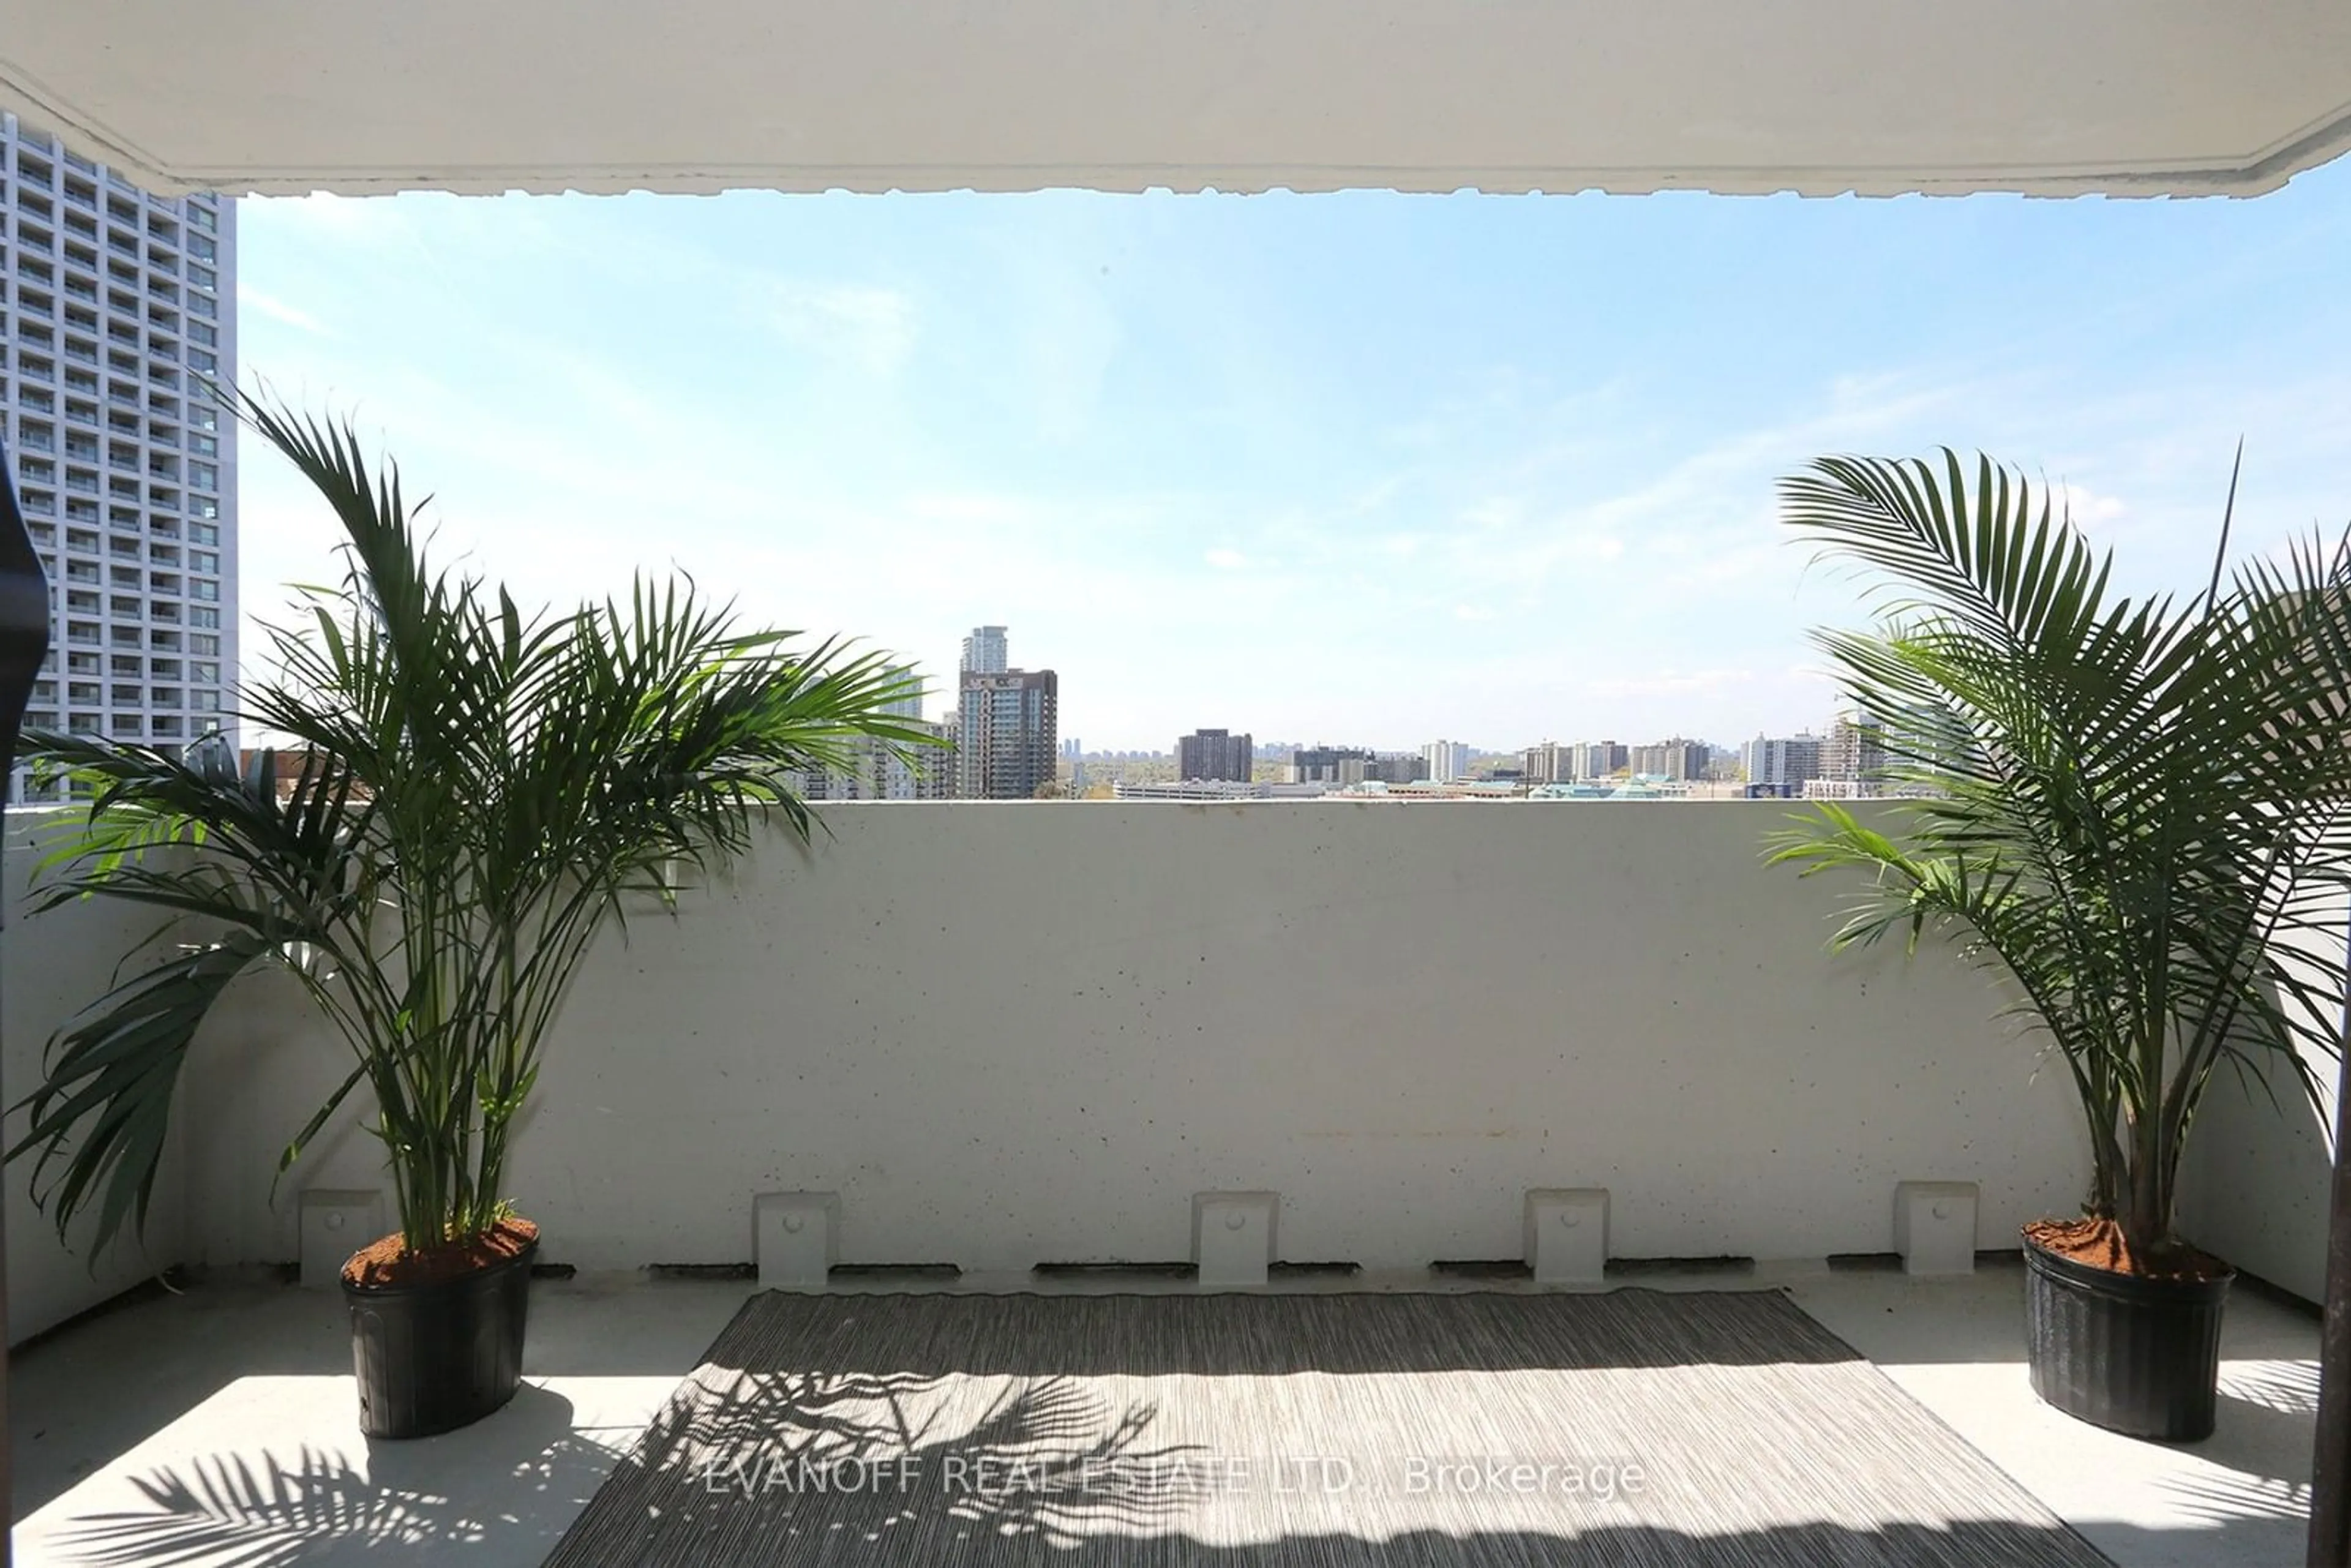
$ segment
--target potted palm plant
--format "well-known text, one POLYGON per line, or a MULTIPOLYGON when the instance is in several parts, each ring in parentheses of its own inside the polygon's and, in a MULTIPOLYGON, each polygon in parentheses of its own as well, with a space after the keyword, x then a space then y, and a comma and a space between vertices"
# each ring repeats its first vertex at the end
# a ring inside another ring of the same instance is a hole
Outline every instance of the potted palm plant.
POLYGON ((231 983, 257 967, 284 969, 305 989, 349 1051, 348 1074, 285 1148, 281 1173, 354 1092, 373 1099, 364 1127, 381 1140, 400 1227, 344 1265, 364 1428, 371 1437, 421 1436, 470 1423, 507 1402, 517 1384, 536 1228, 508 1207, 505 1177, 511 1142, 571 979, 631 899, 672 900, 681 869, 713 867, 744 852, 768 819, 805 841, 812 818, 789 785, 796 771, 841 764, 860 737, 909 751, 928 737, 888 709, 912 687, 881 655, 738 626, 686 583, 634 582, 627 598, 526 615, 506 592, 432 565, 394 468, 370 466, 351 429, 256 402, 243 417, 304 475, 342 526, 341 585, 304 591, 293 622, 266 630, 274 676, 240 691, 239 716, 284 744, 245 768, 217 742, 182 756, 87 736, 36 735, 31 755, 91 792, 44 857, 36 910, 92 894, 147 904, 170 916, 168 956, 120 983, 58 1032, 12 1155, 37 1155, 37 1186, 61 1232, 79 1214, 95 1216, 94 1246, 146 1217, 176 1083, 200 1025, 231 983))
POLYGON ((2351 866, 2351 752, 2344 730, 2351 683, 2351 554, 2317 538, 2228 564, 2233 478, 2209 578, 2194 596, 2127 597, 2114 588, 2112 551, 2097 551, 2047 494, 1985 459, 1970 465, 1947 451, 1938 462, 1826 458, 1783 484, 1783 519, 1867 580, 1879 626, 1814 634, 1853 701, 1878 720, 1896 800, 1870 816, 1823 800, 1773 838, 1772 862, 1868 873, 1831 946, 1948 929, 1978 962, 2005 972, 2022 995, 2017 1009, 2054 1046, 2078 1096, 2092 1177, 2082 1213, 2025 1227, 2029 1355, 2033 1388, 2050 1405, 2104 1427, 2156 1439, 2192 1440, 2213 1429, 2220 1322, 2233 1270, 2179 1234, 2177 1203, 2183 1150, 2214 1071, 2287 1065, 2315 1102, 2320 1089, 2299 1045, 2331 1040, 2345 1001, 2337 882, 2351 866))

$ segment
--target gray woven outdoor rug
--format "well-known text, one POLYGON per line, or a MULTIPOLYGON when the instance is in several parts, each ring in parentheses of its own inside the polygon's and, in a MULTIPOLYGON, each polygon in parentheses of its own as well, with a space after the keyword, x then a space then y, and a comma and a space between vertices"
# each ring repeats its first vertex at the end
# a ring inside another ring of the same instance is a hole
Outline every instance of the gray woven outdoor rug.
POLYGON ((1607 1294, 760 1295, 747 1302, 556 1549, 549 1568, 748 1568, 754 1564, 1136 1564, 1356 1568, 1493 1565, 1981 1565, 1995 1568, 2086 1568, 2107 1561, 1862 1358, 1775 1291, 1679 1294, 1623 1289, 1607 1294))

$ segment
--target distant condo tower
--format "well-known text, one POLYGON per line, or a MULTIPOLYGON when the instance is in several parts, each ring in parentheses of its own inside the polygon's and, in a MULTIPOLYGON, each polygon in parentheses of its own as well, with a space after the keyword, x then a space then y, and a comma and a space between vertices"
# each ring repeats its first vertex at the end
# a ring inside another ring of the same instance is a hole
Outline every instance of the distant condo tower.
POLYGON ((959 685, 957 754, 962 798, 1026 800, 1057 779, 1058 676, 1054 671, 981 671, 966 669, 959 685))
POLYGON ((963 640, 955 723, 957 795, 967 799, 1030 799, 1057 779, 1058 679, 1055 671, 1022 671, 1009 667, 1007 626, 985 625, 977 627, 963 640))
POLYGON ((963 641, 960 668, 965 673, 1002 674, 1009 669, 1007 628, 1002 625, 987 625, 975 628, 963 641))
POLYGON ((1222 728, 1204 729, 1179 737, 1176 743, 1178 780, 1227 780, 1247 783, 1252 779, 1255 748, 1252 736, 1247 733, 1233 735, 1222 728))
POLYGON ((1635 775, 1677 781, 1692 781, 1704 779, 1710 757, 1710 748, 1703 743, 1677 736, 1655 744, 1632 747, 1628 765, 1635 775))
MULTIPOLYGON (((893 699, 883 705, 883 711, 891 716, 920 719, 923 716, 924 694, 917 684, 907 695, 893 699)), ((895 680, 911 685, 917 682, 921 672, 911 664, 889 666, 887 674, 895 680)))
POLYGON ((1342 785, 1362 782, 1371 775, 1378 760, 1371 750, 1362 748, 1318 745, 1296 748, 1288 773, 1289 783, 1329 783, 1342 785))
POLYGON ((1438 739, 1424 746, 1422 754, 1427 767, 1427 779, 1439 783, 1456 781, 1468 776, 1470 749, 1466 744, 1438 739))
POLYGON ((1807 734, 1772 738, 1760 734, 1743 747, 1742 764, 1748 783, 1786 792, 1799 792, 1804 784, 1823 776, 1826 747, 1823 738, 1807 734))
POLYGON ((1571 763, 1569 771, 1573 779, 1579 780, 1606 779, 1629 766, 1629 749, 1625 745, 1614 741, 1582 742, 1571 748, 1571 763))

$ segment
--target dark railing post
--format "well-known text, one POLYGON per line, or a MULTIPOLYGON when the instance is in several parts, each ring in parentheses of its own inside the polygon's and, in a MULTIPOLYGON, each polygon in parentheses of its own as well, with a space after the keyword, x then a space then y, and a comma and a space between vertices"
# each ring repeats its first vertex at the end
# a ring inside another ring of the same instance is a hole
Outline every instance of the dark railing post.
MULTIPOLYGON (((0 438, 0 800, 4 800, 14 764, 24 712, 49 641, 50 616, 47 580, 19 507, 7 458, 5 438, 0 438)), ((0 1506, 5 1506, 9 1529, 0 1532, 0 1568, 10 1561, 14 1515, 12 1456, 8 1430, 7 1336, 5 1206, 0 1204, 0 1506)))
POLYGON ((2320 1374, 2307 1558, 2308 1568, 2351 1568, 2351 1016, 2346 1016, 2346 1030, 2338 1039, 2337 1100, 2325 1295, 2320 1348, 2320 1374))

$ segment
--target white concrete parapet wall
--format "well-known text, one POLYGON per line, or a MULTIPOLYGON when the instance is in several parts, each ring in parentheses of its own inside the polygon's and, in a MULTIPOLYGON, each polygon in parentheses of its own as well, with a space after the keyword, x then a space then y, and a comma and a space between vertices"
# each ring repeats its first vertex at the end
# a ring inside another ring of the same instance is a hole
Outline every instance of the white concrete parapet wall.
MULTIPOLYGON (((1981 1184, 1983 1245, 1997 1246, 2035 1214, 2070 1211, 2085 1182, 2064 1074, 2035 1068, 2036 1043, 1993 1017, 2006 997, 1942 947, 1828 957, 1822 944, 1844 890, 1758 863, 1785 803, 1030 803, 826 805, 813 851, 778 836, 731 877, 685 894, 679 919, 649 913, 601 946, 566 1009, 518 1146, 508 1195, 544 1228, 546 1258, 592 1268, 745 1261, 747 1212, 759 1192, 838 1192, 841 1261, 1024 1269, 1037 1261, 1186 1258, 1195 1192, 1278 1190, 1283 1257, 1378 1268, 1520 1256, 1528 1188, 1607 1187, 1614 1255, 1807 1257, 1884 1249, 1893 1186, 1920 1170, 1981 1184)), ((183 1099, 185 1166, 166 1184, 165 1252, 209 1263, 293 1260, 302 1188, 380 1186, 372 1139, 331 1129, 268 1202, 275 1157, 347 1060, 287 984, 243 987, 208 1033, 183 1099)), ((133 921, 74 913, 7 931, 7 1095, 21 1093, 53 1016, 99 979, 133 921)), ((26 1228, 12 1212, 12 1263, 26 1228)))
MULTIPOLYGON (((2334 1146, 2341 1075, 2335 1051, 2341 1019, 2305 1019, 2301 1063, 2321 1090, 2314 1103, 2294 1067, 2280 1058, 2267 1058, 2243 1077, 2225 1065, 2216 1073, 2199 1109, 2182 1176, 2179 1222, 2183 1231, 2246 1270, 2314 1302, 2324 1300, 2334 1146)), ((2338 961, 2351 929, 2351 890, 2335 891, 2326 931, 2305 933, 2282 948, 2286 963, 2307 962, 2312 948, 2338 961)), ((2323 987, 2324 974, 2305 969, 2306 979, 2323 987)))
MULTIPOLYGON (((95 901, 76 904, 31 920, 24 913, 29 879, 39 854, 34 836, 57 812, 7 811, 0 896, 6 913, 0 936, 0 1103, 13 1107, 40 1082, 46 1046, 59 1025, 109 988, 120 959, 163 922, 155 912, 95 901)), ((54 1226, 31 1200, 33 1160, 11 1165, 5 1176, 8 1339, 16 1343, 185 1260, 186 1119, 176 1116, 144 1239, 120 1239, 91 1261, 85 1239, 70 1250, 60 1245, 54 1226)), ((5 1141, 11 1147, 22 1134, 26 1118, 16 1113, 5 1120, 5 1141)), ((88 1238, 89 1225, 76 1227, 77 1238, 88 1238)), ((295 1219, 290 1189, 286 1218, 295 1219)))

